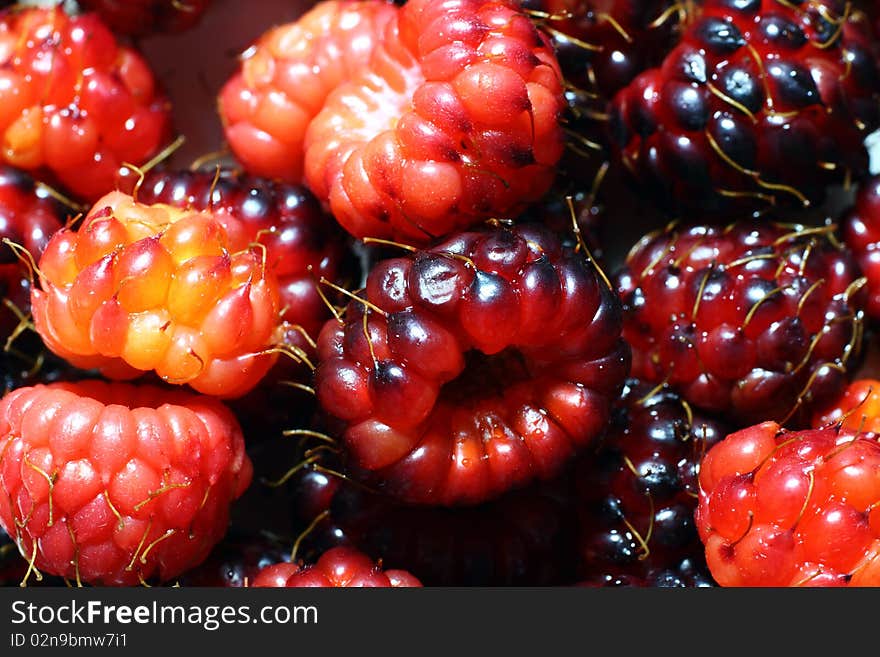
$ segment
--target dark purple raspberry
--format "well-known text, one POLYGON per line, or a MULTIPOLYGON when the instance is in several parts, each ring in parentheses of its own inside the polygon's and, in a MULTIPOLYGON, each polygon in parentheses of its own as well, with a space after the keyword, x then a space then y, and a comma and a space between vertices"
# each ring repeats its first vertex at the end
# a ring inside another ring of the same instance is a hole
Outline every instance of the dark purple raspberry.
POLYGON ((687 3, 673 0, 525 0, 523 4, 539 25, 551 38, 564 76, 571 86, 601 100, 608 100, 642 71, 660 64, 664 56, 675 44, 680 35, 681 27, 687 20, 687 3))
POLYGON ((736 427, 771 419, 803 421, 802 412, 840 392, 860 355, 865 298, 863 282, 852 254, 834 239, 831 226, 812 229, 757 220, 740 222, 727 226, 673 225, 645 236, 632 250, 615 279, 624 307, 624 335, 633 349, 632 376, 651 382, 666 382, 696 407, 723 414, 736 427))
POLYGON ((849 1, 841 0, 706 0, 701 17, 688 28, 679 43, 659 67, 646 71, 616 95, 612 103, 610 129, 616 157, 628 167, 640 183, 676 214, 697 218, 742 216, 777 206, 803 208, 822 203, 829 186, 863 178, 868 173, 868 156, 863 144, 865 137, 880 126, 880 71, 873 53, 873 34, 849 1))
POLYGON ((680 563, 702 556, 702 547, 694 520, 698 492, 697 471, 702 454, 726 434, 726 428, 716 420, 696 414, 682 398, 666 387, 630 379, 616 407, 612 427, 594 450, 589 450, 578 462, 575 479, 579 521, 579 574, 581 579, 604 582, 619 578, 630 578, 636 581, 649 581, 674 573, 680 563))
POLYGON ((600 272, 580 251, 563 247, 556 236, 542 226, 521 224, 513 228, 498 226, 459 234, 431 248, 381 262, 370 273, 360 299, 350 301, 341 321, 329 320, 318 343, 319 364, 315 377, 317 396, 323 411, 341 421, 340 439, 347 471, 393 497, 412 503, 449 506, 480 503, 538 479, 548 480, 559 474, 573 456, 605 430, 612 402, 629 370, 629 347, 620 337, 620 303, 600 272))

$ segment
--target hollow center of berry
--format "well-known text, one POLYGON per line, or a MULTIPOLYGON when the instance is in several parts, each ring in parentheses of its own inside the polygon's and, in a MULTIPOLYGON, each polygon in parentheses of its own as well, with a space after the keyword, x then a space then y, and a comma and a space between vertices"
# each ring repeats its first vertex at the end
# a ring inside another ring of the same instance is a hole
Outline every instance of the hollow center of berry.
POLYGON ((531 378, 525 358, 520 352, 513 348, 509 348, 501 352, 490 356, 476 350, 471 350, 465 354, 465 366, 459 376, 444 385, 440 393, 440 400, 458 407, 475 406, 487 400, 503 396, 505 390, 516 384, 531 378))

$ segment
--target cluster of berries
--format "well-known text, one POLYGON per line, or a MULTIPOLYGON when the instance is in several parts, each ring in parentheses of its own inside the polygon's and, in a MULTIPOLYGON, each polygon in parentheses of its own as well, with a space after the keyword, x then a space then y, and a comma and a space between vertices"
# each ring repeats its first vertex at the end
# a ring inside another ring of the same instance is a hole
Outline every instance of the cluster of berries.
POLYGON ((0 399, 0 582, 101 585, 322 586, 547 585, 555 586, 880 586, 880 384, 866 359, 880 316, 880 176, 873 178, 867 138, 880 127, 880 11, 854 0, 404 0, 318 0, 292 22, 272 25, 245 50, 211 106, 228 149, 213 168, 176 166, 171 102, 136 44, 158 32, 185 40, 221 2, 80 0, 78 8, 14 5, 0 10, 0 321, 4 393, 0 399))

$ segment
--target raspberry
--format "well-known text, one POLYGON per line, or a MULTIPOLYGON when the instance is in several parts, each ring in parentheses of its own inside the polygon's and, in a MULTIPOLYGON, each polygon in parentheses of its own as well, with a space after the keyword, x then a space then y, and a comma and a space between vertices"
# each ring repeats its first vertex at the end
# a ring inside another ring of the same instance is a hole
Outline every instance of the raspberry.
POLYGON ((313 565, 303 566, 288 562, 271 565, 261 569, 253 581, 252 586, 259 587, 422 587, 421 582, 409 572, 397 570, 384 570, 367 556, 353 548, 339 546, 326 551, 313 565))
POLYGON ((684 561, 692 564, 693 555, 699 555, 702 547, 693 520, 697 499, 697 467, 706 450, 727 434, 724 427, 714 420, 696 415, 682 398, 667 388, 630 379, 616 405, 614 422, 595 450, 589 450, 579 461, 575 479, 578 489, 576 496, 580 521, 580 576, 585 580, 606 582, 625 577, 635 582, 647 582, 670 577, 684 561))
POLYGON ((452 3, 411 0, 402 7, 385 28, 364 72, 336 88, 308 127, 305 139, 305 177, 308 185, 320 200, 327 201, 335 217, 354 237, 393 238, 403 242, 423 244, 492 217, 510 217, 550 189, 563 148, 563 133, 560 119, 565 105, 561 76, 551 44, 512 0, 464 0, 452 3))
MULTIPOLYGON (((45 187, 40 186, 26 173, 7 165, 0 164, 0 240, 7 240, 24 249, 34 261, 39 259, 50 237, 64 225, 65 212, 60 203, 53 198, 45 187)), ((23 315, 30 311, 30 272, 25 264, 27 256, 6 243, 0 242, 0 297, 23 315)), ((0 307, 0 338, 6 339, 21 320, 9 306, 0 307)))
POLYGON ((218 101, 226 138, 237 159, 253 174, 295 183, 301 182, 303 171, 303 142, 308 124, 322 108, 329 93, 364 67, 385 25, 396 12, 394 5, 383 0, 325 0, 317 3, 296 21, 274 27, 263 35, 243 54, 241 67, 223 86, 218 101))
POLYGON ((611 405, 629 369, 629 348, 620 336, 620 302, 594 266, 581 253, 561 246, 556 236, 540 226, 522 224, 513 228, 498 227, 457 234, 433 247, 379 263, 368 275, 363 299, 351 300, 340 323, 330 319, 319 337, 315 392, 322 410, 341 421, 340 433, 347 467, 358 478, 405 502, 446 506, 482 502, 536 479, 551 479, 575 454, 605 430, 611 405))
POLYGON ((830 227, 807 229, 758 220, 738 222, 727 227, 691 225, 674 226, 646 235, 633 249, 615 278, 624 308, 624 336, 633 347, 633 376, 656 383, 667 382, 690 403, 706 411, 721 413, 738 428, 767 419, 801 421, 797 416, 840 392, 860 351, 865 296, 853 256, 833 239, 830 227))
POLYGON ((880 320, 880 176, 875 176, 860 186, 854 205, 847 212, 841 222, 844 241, 854 254, 867 280, 867 288, 868 298, 865 311, 872 320, 880 320))
POLYGON ((250 483, 251 469, 240 427, 231 412, 215 399, 178 390, 92 380, 18 388, 0 401, 0 525, 15 538, 20 550, 39 571, 94 585, 128 585, 151 581, 166 582, 201 562, 226 532, 230 505, 250 483))
MULTIPOLYGON (((303 187, 251 176, 226 167, 218 171, 149 171, 137 182, 128 178, 123 184, 122 191, 136 193, 138 202, 150 205, 160 203, 187 210, 210 211, 222 217, 228 231, 236 233, 229 238, 237 244, 259 243, 266 248, 266 266, 272 270, 279 282, 282 319, 301 328, 309 335, 316 336, 330 314, 315 282, 321 278, 339 282, 353 273, 351 263, 354 259, 347 234, 324 212, 312 194, 303 187)), ((300 339, 298 345, 304 349, 308 346, 300 339)))
POLYGON ((187 211, 161 204, 145 205, 120 192, 112 192, 96 203, 77 231, 65 229, 54 234, 40 261, 40 288, 32 291, 33 322, 49 349, 83 370, 96 368, 109 378, 130 378, 153 369, 166 382, 189 385, 202 393, 231 398, 241 396, 255 386, 278 358, 273 347, 279 324, 279 295, 277 282, 258 248, 234 243, 220 216, 209 212, 187 211))
POLYGON ((880 71, 872 52, 872 34, 847 0, 705 0, 701 16, 687 29, 679 45, 667 56, 661 66, 642 73, 612 100, 610 130, 617 158, 631 170, 640 184, 670 210, 693 216, 740 216, 778 206, 801 208, 821 203, 829 186, 864 177, 868 171, 868 156, 862 141, 880 125, 880 71))
POLYGON ((157 33, 173 33, 182 32, 196 26, 212 0, 76 0, 86 10, 96 12, 107 25, 116 33, 137 37, 148 36, 157 33))
POLYGON ((333 535, 321 538, 323 543, 342 540, 389 565, 416 573, 425 586, 546 586, 563 585, 571 581, 575 574, 575 522, 570 500, 571 478, 563 476, 550 482, 541 482, 477 506, 458 509, 415 507, 399 503, 350 485, 341 486, 329 507, 328 529, 333 535))
POLYGON ((701 463, 699 477, 699 504, 695 518, 712 576, 722 586, 880 586, 880 459, 880 444, 876 433, 859 433, 837 426, 817 430, 789 431, 770 421, 733 433, 710 449, 701 463))
POLYGON ((134 50, 119 43, 97 15, 87 14, 71 17, 57 6, 51 9, 9 9, 0 13, 0 128, 3 161, 47 178, 84 200, 93 201, 114 189, 115 176, 121 163, 143 164, 167 141, 171 131, 170 108, 145 60, 134 50))

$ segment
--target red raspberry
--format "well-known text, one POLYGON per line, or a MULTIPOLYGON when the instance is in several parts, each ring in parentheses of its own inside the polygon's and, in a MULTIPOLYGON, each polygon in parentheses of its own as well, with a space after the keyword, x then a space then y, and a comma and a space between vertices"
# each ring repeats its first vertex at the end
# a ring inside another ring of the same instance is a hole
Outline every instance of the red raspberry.
MULTIPOLYGON (((46 188, 38 185, 27 173, 0 163, 0 299, 11 304, 25 316, 30 310, 30 292, 31 274, 26 263, 27 256, 14 247, 2 242, 7 240, 25 249, 35 263, 42 254, 50 238, 65 222, 65 211, 61 204, 53 198, 46 188)), ((21 320, 8 306, 0 306, 0 340, 5 340, 21 320)))
POLYGON ((231 412, 215 399, 177 390, 93 380, 18 388, 0 401, 0 525, 14 537, 22 554, 39 570, 75 581, 97 585, 129 585, 156 580, 166 582, 201 562, 227 530, 230 505, 251 482, 251 468, 240 427, 231 412))
POLYGON ((563 150, 562 113, 565 105, 561 76, 552 47, 513 0, 463 0, 449 3, 430 0, 409 0, 387 25, 365 71, 335 89, 309 126, 305 138, 305 177, 317 197, 327 202, 339 222, 356 237, 394 238, 407 243, 424 243, 465 228, 487 218, 510 216, 549 191, 563 150))
POLYGON ((817 430, 789 431, 770 421, 731 434, 709 451, 701 463, 699 477, 699 505, 695 517, 712 577, 722 586, 880 586, 880 463, 880 444, 877 433, 859 433, 837 426, 817 430))
POLYGON ((0 128, 3 159, 10 164, 56 181, 75 195, 91 201, 114 189, 115 176, 122 163, 142 164, 158 151, 171 134, 170 108, 145 60, 134 50, 119 43, 97 15, 88 14, 72 17, 57 7, 50 9, 8 9, 0 14, 0 128))
POLYGON ((200 392, 229 398, 241 396, 255 386, 278 358, 273 349, 279 325, 279 294, 276 278, 263 260, 264 252, 250 245, 234 243, 221 217, 210 212, 187 211, 161 204, 145 205, 120 192, 112 192, 96 203, 79 229, 55 232, 40 261, 40 287, 32 291, 33 322, 49 349, 81 369, 99 368, 109 378, 130 378, 152 370, 169 383, 188 384, 200 392))
POLYGON ((852 255, 832 238, 830 227, 811 229, 759 220, 739 222, 725 228, 695 225, 671 226, 644 237, 632 250, 615 280, 624 306, 624 335, 633 348, 633 376, 656 383, 667 382, 690 403, 709 411, 722 413, 738 427, 768 419, 782 421, 836 395, 846 382, 848 369, 856 363, 861 344, 864 297, 852 255))
POLYGON ((867 314, 874 320, 880 320, 880 176, 875 176, 860 186, 854 205, 843 218, 841 224, 845 243, 853 252, 867 280, 868 301, 866 307, 867 314))
POLYGON ((348 470, 392 496, 419 504, 448 505, 480 503, 535 479, 553 478, 576 452, 605 430, 611 405, 629 369, 629 348, 620 337, 620 302, 596 269, 581 253, 562 247, 556 237, 541 226, 522 224, 514 228, 497 227, 459 234, 433 247, 379 263, 368 275, 363 299, 350 302, 342 322, 329 321, 319 337, 315 392, 322 409, 342 422, 340 432, 348 470))
POLYGON ((397 11, 394 5, 384 0, 326 0, 319 2, 296 21, 274 27, 263 35, 242 56, 241 68, 225 84, 219 96, 219 110, 229 147, 250 173, 293 183, 301 183, 303 172, 303 142, 308 124, 322 108, 329 93, 365 66, 385 25, 397 11))
POLYGON ((103 21, 115 32, 136 37, 148 36, 157 33, 173 33, 182 32, 195 26, 212 0, 77 0, 83 9, 98 13, 103 21))
POLYGON ((421 582, 409 572, 397 570, 384 570, 364 554, 355 549, 341 546, 326 551, 313 565, 303 566, 295 563, 285 562, 268 566, 262 569, 253 580, 252 586, 259 587, 422 587, 421 582))
POLYGON ((580 528, 579 536, 580 562, 579 574, 582 579, 606 584, 620 578, 628 578, 634 582, 666 581, 669 586, 677 580, 674 575, 683 565, 698 569, 702 565, 694 558, 703 552, 693 519, 697 501, 697 467, 706 450, 726 435, 725 428, 715 420, 695 414, 682 398, 667 388, 630 379, 616 405, 614 422, 595 450, 588 450, 579 460, 575 477, 580 528))
POLYGON ((880 70, 871 50, 873 36, 848 0, 705 0, 701 15, 686 31, 681 42, 659 66, 640 75, 613 99, 610 128, 617 157, 634 173, 637 180, 669 208, 696 216, 741 216, 773 206, 807 207, 822 202, 827 187, 867 175, 869 158, 862 141, 880 125, 880 70))

